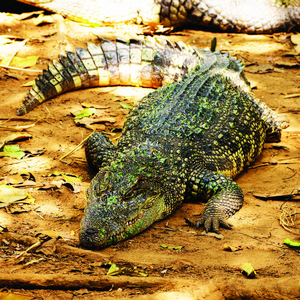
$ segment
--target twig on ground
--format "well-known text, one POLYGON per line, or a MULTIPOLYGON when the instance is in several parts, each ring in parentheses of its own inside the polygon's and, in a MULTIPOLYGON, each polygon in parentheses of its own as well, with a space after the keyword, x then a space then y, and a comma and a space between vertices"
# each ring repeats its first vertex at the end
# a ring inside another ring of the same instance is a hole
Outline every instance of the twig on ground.
POLYGON ((165 225, 167 227, 154 227, 155 229, 159 229, 173 231, 187 233, 195 234, 198 232, 192 231, 186 231, 179 229, 171 227, 168 225, 168 221, 165 225))
POLYGON ((250 166, 249 169, 254 169, 256 168, 268 166, 280 164, 287 164, 300 163, 300 161, 290 161, 296 159, 297 159, 300 157, 295 157, 293 158, 280 160, 272 162, 265 162, 259 165, 250 166))
POLYGON ((15 269, 10 270, 10 273, 12 273, 17 270, 19 270, 25 268, 25 267, 30 265, 33 264, 40 263, 42 261, 47 260, 44 258, 39 258, 41 259, 33 260, 32 260, 23 265, 20 266, 22 267, 13 268, 15 269))
POLYGON ((83 146, 85 142, 90 136, 90 135, 94 133, 96 131, 94 131, 83 140, 75 147, 70 151, 62 156, 59 160, 61 161, 62 159, 78 150, 83 146))
POLYGON ((16 55, 24 46, 28 40, 29 39, 26 39, 22 41, 19 46, 13 54, 7 63, 4 67, 8 67, 13 59, 16 55))
POLYGON ((34 248, 40 247, 39 246, 43 243, 39 240, 24 251, 19 254, 15 257, 11 258, 10 261, 16 260, 17 259, 24 255, 34 248))
POLYGON ((288 177, 284 178, 281 179, 285 180, 290 179, 291 178, 297 174, 297 172, 293 169, 289 167, 286 167, 289 169, 293 171, 294 173, 294 174, 288 177))

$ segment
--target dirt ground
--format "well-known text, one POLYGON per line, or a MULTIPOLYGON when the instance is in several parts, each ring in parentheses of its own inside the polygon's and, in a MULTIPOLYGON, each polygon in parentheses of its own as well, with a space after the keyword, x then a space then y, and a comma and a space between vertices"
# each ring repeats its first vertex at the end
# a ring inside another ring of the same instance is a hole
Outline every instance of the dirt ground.
MULTIPOLYGON (((284 129, 281 144, 266 144, 263 153, 256 163, 238 177, 237 182, 245 193, 244 207, 229 220, 234 226, 233 230, 220 229, 223 239, 200 235, 203 230, 188 227, 184 218, 195 221, 204 208, 205 203, 185 203, 171 216, 153 225, 149 229, 135 237, 103 250, 93 251, 81 248, 78 241, 79 223, 83 213, 85 191, 93 175, 88 169, 83 148, 60 159, 84 140, 93 130, 75 124, 71 112, 80 110, 83 102, 97 104, 103 108, 97 110, 102 118, 101 124, 92 125, 97 129, 109 133, 113 140, 118 139, 127 111, 120 104, 132 105, 151 89, 124 87, 108 87, 77 91, 62 95, 41 105, 23 117, 17 117, 16 112, 29 89, 21 85, 35 79, 39 73, 0 67, 0 141, 15 133, 31 134, 31 138, 13 142, 30 153, 20 160, 8 157, 0 157, 0 184, 10 183, 31 195, 36 200, 31 204, 11 204, 0 209, 0 299, 6 293, 27 295, 31 299, 204 299, 300 299, 299 250, 287 246, 283 242, 286 238, 299 242, 299 236, 284 229, 280 224, 286 213, 293 210, 299 214, 300 142, 299 98, 300 94, 299 73, 300 61, 290 40, 293 34, 257 35, 214 33, 198 30, 187 29, 167 34, 171 41, 182 41, 199 48, 209 47, 212 39, 217 37, 217 48, 241 59, 246 64, 245 73, 252 85, 255 95, 280 114, 284 114, 290 119, 290 128, 284 129), (56 172, 82 176, 82 182, 65 184, 66 176, 48 176, 56 172), (251 263, 257 274, 255 278, 251 279, 242 274, 241 270, 244 262, 251 263), (114 276, 107 275, 109 268, 114 263, 122 272, 114 276), (172 247, 183 246, 179 250, 163 248, 162 244, 172 247), (25 126, 21 132, 20 126, 25 126)), ((9 44, 0 45, 0 60, 17 52, 18 57, 39 56, 38 64, 28 69, 43 70, 51 59, 55 59, 66 50, 71 50, 88 42, 97 42, 97 36, 110 39, 136 37, 142 39, 143 29, 138 26, 117 25, 113 27, 89 28, 53 15, 54 23, 34 26, 35 15, 22 20, 18 14, 0 14, 0 36, 12 36, 17 38, 9 44)), ((292 231, 300 234, 299 224, 292 231)), ((14 299, 24 299, 19 296, 14 299)))

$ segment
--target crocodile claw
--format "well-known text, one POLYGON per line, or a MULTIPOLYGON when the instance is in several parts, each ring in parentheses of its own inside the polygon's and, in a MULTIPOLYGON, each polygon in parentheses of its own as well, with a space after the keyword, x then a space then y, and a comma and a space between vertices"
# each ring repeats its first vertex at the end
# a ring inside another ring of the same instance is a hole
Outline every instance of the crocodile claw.
POLYGON ((225 220, 224 217, 223 217, 218 214, 213 214, 213 215, 207 211, 198 219, 196 226, 198 228, 203 225, 206 232, 208 232, 211 230, 216 233, 219 234, 219 229, 220 225, 225 228, 228 229, 232 229, 233 225, 232 225, 225 220))

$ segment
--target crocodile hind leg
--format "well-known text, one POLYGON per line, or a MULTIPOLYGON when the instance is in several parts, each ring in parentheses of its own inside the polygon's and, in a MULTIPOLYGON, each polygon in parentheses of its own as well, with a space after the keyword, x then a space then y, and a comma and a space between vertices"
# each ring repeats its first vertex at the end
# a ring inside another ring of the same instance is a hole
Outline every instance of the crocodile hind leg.
POLYGON ((101 133, 97 132, 97 133, 92 134, 87 140, 85 144, 85 152, 88 163, 90 167, 95 168, 95 167, 99 169, 106 165, 114 156, 116 150, 116 146, 110 141, 108 137, 107 137, 101 133))
POLYGON ((266 131, 266 135, 265 142, 280 142, 281 138, 281 133, 282 129, 289 127, 289 121, 286 116, 281 116, 277 115, 277 113, 270 109, 265 103, 258 99, 253 97, 252 96, 250 100, 251 100, 255 108, 256 108, 265 124, 266 131))
POLYGON ((191 177, 190 182, 193 196, 200 197, 208 201, 205 207, 203 214, 197 222, 197 227, 204 225, 206 232, 212 230, 217 233, 219 233, 219 225, 229 229, 233 226, 226 221, 226 220, 237 212, 242 207, 244 198, 242 190, 231 178, 227 177, 220 173, 209 171, 205 171, 191 177))
POLYGON ((289 127, 289 122, 288 118, 284 115, 276 115, 273 111, 273 115, 269 115, 269 116, 266 120, 265 118, 266 133, 266 137, 265 142, 280 142, 281 140, 281 133, 282 129, 289 127))

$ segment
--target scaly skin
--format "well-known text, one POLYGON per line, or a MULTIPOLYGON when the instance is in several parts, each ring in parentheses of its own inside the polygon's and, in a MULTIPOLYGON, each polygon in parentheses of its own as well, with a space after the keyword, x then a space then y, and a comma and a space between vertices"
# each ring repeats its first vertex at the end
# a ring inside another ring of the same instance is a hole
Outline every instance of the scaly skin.
POLYGON ((121 23, 141 23, 155 25, 162 24, 166 26, 184 26, 188 24, 194 24, 224 31, 228 31, 248 33, 272 33, 282 31, 289 31, 300 24, 300 4, 299 0, 282 1, 270 0, 158 0, 112 0, 108 1, 104 0, 23 0, 17 0, 32 5, 58 13, 73 20, 93 25, 97 25, 121 23), (287 5, 279 4, 282 2, 287 5))
POLYGON ((86 154, 88 163, 101 169, 93 180, 87 192, 87 203, 84 216, 81 222, 80 241, 83 246, 91 248, 107 246, 133 236, 147 228, 152 224, 170 214, 188 197, 209 201, 196 225, 218 232, 220 225, 230 229, 231 225, 226 220, 243 206, 243 194, 240 188, 232 179, 254 160, 261 152, 266 138, 273 141, 279 141, 281 133, 280 121, 266 105, 254 97, 242 72, 242 64, 227 54, 206 50, 192 49, 181 43, 175 47, 168 41, 158 42, 151 38, 145 43, 134 41, 128 44, 120 40, 116 44, 105 40, 99 45, 88 44, 89 52, 83 49, 77 49, 77 55, 68 53, 68 59, 60 56, 60 63, 56 62, 39 79, 24 101, 19 112, 25 113, 38 103, 54 96, 55 92, 60 93, 77 88, 108 84, 144 85, 156 87, 172 81, 146 96, 134 106, 127 118, 121 135, 116 146, 106 137, 100 133, 93 134, 86 142, 86 154))

